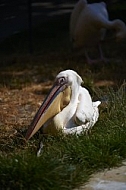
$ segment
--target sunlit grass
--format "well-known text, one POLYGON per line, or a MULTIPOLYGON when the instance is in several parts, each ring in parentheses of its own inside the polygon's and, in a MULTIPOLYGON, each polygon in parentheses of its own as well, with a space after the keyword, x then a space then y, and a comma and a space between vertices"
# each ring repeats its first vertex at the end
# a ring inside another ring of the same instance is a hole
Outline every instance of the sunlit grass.
POLYGON ((105 107, 100 109, 101 114, 99 120, 96 124, 92 130, 91 134, 86 135, 84 134, 78 136, 72 135, 65 136, 61 134, 57 137, 43 137, 42 139, 44 146, 42 154, 39 158, 36 155, 39 143, 38 136, 37 135, 27 143, 22 136, 18 136, 11 140, 11 142, 2 147, 1 151, 0 162, 0 176, 1 184, 3 189, 71 189, 79 185, 87 180, 93 172, 95 172, 105 168, 109 168, 119 164, 122 160, 126 158, 126 117, 125 119, 126 111, 126 107, 125 84, 116 93, 110 89, 107 93, 108 95, 108 102, 105 107), (9 146, 11 146, 11 152, 9 146))

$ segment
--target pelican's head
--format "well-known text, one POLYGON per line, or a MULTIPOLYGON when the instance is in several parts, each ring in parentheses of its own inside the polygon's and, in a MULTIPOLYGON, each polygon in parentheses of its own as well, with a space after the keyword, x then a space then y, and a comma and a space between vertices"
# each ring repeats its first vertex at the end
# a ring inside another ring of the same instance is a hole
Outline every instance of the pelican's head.
POLYGON ((71 97, 73 85, 77 84, 76 85, 77 87, 81 85, 82 81, 81 77, 74 71, 72 70, 67 70, 59 73, 56 77, 53 85, 49 92, 49 93, 43 102, 35 116, 26 134, 26 138, 27 140, 31 138, 42 126, 57 114, 65 107, 69 104, 71 97))
POLYGON ((72 87, 75 82, 78 86, 80 86, 82 82, 83 82, 81 77, 77 74, 78 73, 72 70, 64 70, 66 71, 61 71, 56 77, 55 81, 57 81, 62 80, 66 82, 68 86, 72 87))

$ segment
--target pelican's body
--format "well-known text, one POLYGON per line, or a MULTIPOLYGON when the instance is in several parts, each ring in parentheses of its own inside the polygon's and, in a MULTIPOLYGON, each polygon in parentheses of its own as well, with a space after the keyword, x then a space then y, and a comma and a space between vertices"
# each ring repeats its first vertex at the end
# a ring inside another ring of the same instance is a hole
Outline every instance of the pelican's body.
POLYGON ((68 105, 51 120, 51 123, 50 121, 46 123, 43 127, 43 131, 45 134, 50 133, 55 135, 59 130, 66 134, 70 134, 74 133, 79 134, 83 131, 87 131, 94 125, 98 118, 99 114, 98 110, 98 106, 100 103, 100 101, 92 102, 89 92, 84 88, 83 88, 80 86, 78 90, 77 88, 74 95, 73 90, 72 91, 71 99, 69 105, 68 105))
POLYGON ((98 119, 99 115, 98 107, 101 102, 99 101, 93 102, 89 93, 86 89, 81 86, 82 80, 82 79, 75 71, 71 70, 67 70, 59 73, 56 78, 53 86, 49 94, 44 101, 42 105, 38 111, 29 128, 26 135, 26 139, 27 139, 31 138, 42 126, 43 132, 43 133, 48 134, 52 134, 52 135, 56 134, 59 130, 66 134, 75 133, 79 134, 84 131, 89 129, 95 124, 98 119))
POLYGON ((116 31, 115 37, 117 41, 122 39, 126 37, 126 26, 124 22, 118 19, 111 21, 109 19, 108 13, 106 8, 106 4, 104 2, 88 4, 86 0, 79 0, 72 12, 70 20, 70 37, 73 43, 73 47, 76 48, 84 48, 85 50, 85 56, 89 62, 89 58, 86 50, 91 47, 93 47, 98 46, 100 51, 101 59, 104 60, 100 45, 101 41, 103 41, 106 34, 106 30, 108 29, 110 30, 111 29, 116 31))

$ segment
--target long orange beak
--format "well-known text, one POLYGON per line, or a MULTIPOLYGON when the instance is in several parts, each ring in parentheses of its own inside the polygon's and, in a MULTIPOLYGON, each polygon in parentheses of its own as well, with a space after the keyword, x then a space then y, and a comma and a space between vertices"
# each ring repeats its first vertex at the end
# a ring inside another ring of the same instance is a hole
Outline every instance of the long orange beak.
POLYGON ((71 90, 69 86, 67 86, 67 83, 63 83, 65 84, 54 84, 52 88, 51 88, 49 93, 40 107, 33 120, 30 126, 29 127, 25 137, 26 139, 27 140, 31 138, 48 120, 52 118, 57 114, 70 102, 71 90))

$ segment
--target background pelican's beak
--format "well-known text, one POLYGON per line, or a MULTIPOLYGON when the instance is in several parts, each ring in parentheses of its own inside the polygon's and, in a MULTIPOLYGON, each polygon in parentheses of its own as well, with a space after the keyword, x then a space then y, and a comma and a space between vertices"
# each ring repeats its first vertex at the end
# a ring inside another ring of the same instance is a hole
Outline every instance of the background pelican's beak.
POLYGON ((51 89, 48 95, 45 99, 41 106, 40 107, 33 120, 27 132, 25 137, 26 139, 27 140, 31 138, 46 122, 47 121, 52 118, 57 114, 69 103, 71 94, 71 89, 65 84, 61 86, 59 85, 54 85, 51 89))

